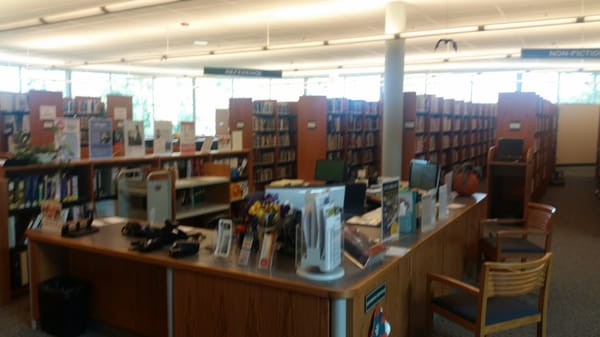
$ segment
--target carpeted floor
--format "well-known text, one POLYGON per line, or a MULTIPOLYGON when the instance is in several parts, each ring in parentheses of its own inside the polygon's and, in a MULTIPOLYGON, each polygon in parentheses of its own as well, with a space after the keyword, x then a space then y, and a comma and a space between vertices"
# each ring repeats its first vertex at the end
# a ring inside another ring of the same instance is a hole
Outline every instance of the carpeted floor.
MULTIPOLYGON (((561 186, 550 186, 541 202, 553 205, 557 208, 557 213, 553 221, 553 238, 552 245, 553 257, 551 287, 549 299, 547 337, 589 337, 600 336, 600 315, 598 311, 600 304, 600 199, 593 194, 597 184, 594 177, 594 167, 559 167, 565 176, 565 184, 561 186)), ((434 326, 434 337, 454 337, 473 336, 470 332, 442 318, 435 317, 434 326)), ((496 337, 509 337, 536 336, 535 325, 492 335, 496 337)))
MULTIPOLYGON (((553 270, 549 302, 548 337, 588 337, 600 336, 600 315, 597 310, 600 306, 600 244, 600 199, 593 194, 596 187, 593 167, 564 167, 565 183, 563 186, 550 186, 545 196, 541 201, 555 206, 558 210, 554 221, 553 252, 553 270)), ((30 330, 30 322, 28 297, 24 296, 5 306, 0 307, 0 337, 34 337, 49 336, 43 332, 30 330)), ((454 337, 473 336, 469 332, 441 318, 436 318, 434 325, 434 337, 454 337)), ((535 327, 531 326, 493 335, 499 337, 535 336, 535 327)), ((101 333, 90 329, 82 337, 95 337, 114 336, 110 333, 101 333)))

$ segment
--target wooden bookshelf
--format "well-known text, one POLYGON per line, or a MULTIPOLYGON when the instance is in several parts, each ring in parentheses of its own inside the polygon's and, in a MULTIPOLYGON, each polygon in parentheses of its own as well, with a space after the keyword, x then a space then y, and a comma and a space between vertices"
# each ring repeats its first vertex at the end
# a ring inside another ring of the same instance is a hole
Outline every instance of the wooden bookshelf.
POLYGON ((297 132, 298 147, 297 148, 297 178, 309 181, 314 180, 314 173, 317 160, 326 158, 328 151, 328 123, 327 108, 328 104, 326 96, 301 96, 298 103, 297 132))
POLYGON ((532 92, 516 92, 514 93, 499 93, 498 110, 496 124, 497 138, 521 138, 524 142, 524 152, 528 149, 532 150, 533 163, 532 184, 531 196, 533 200, 538 200, 543 196, 554 171, 556 160, 556 148, 558 107, 532 92))
POLYGON ((264 186, 277 179, 290 178, 295 178, 297 174, 297 114, 298 104, 294 102, 279 102, 272 100, 263 100, 253 101, 248 98, 231 98, 229 112, 229 126, 232 131, 241 131, 243 147, 252 150, 251 160, 249 164, 252 168, 252 179, 250 191, 263 190, 264 186))
MULTIPOLYGON (((217 162, 225 158, 249 156, 250 150, 240 150, 238 151, 225 151, 197 152, 186 154, 174 153, 170 155, 152 155, 134 158, 118 157, 103 159, 88 159, 72 160, 68 163, 55 163, 20 166, 5 166, 0 169, 0 201, 0 304, 8 303, 14 295, 22 292, 25 288, 16 288, 11 285, 11 269, 9 261, 9 221, 14 224, 17 242, 23 242, 23 234, 27 225, 40 211, 39 205, 28 204, 29 201, 37 200, 36 194, 26 186, 38 186, 35 181, 40 182, 45 179, 58 179, 61 186, 70 186, 70 198, 62 198, 63 208, 68 208, 89 206, 94 210, 100 202, 117 200, 114 182, 116 172, 123 168, 134 168, 161 169, 168 165, 172 168, 175 161, 192 166, 182 168, 181 172, 189 172, 191 176, 179 175, 183 179, 189 179, 203 174, 200 166, 198 170, 193 169, 203 163, 217 162), (18 196, 15 200, 15 193, 17 186, 23 182, 23 196, 18 196), (65 184, 59 179, 70 179, 65 184)), ((230 198, 229 177, 224 182, 219 184, 219 195, 209 191, 206 196, 215 202, 226 203, 230 198)))
POLYGON ((406 92, 404 97, 402 180, 408 180, 410 160, 414 158, 427 160, 439 164, 443 172, 449 172, 462 163, 469 162, 484 169, 487 162, 487 150, 494 144, 496 104, 481 104, 440 98, 433 95, 418 95, 413 92, 406 92))
POLYGON ((30 118, 31 146, 45 146, 54 142, 54 134, 53 130, 55 118, 64 117, 62 92, 39 91, 31 90, 28 95, 30 118))

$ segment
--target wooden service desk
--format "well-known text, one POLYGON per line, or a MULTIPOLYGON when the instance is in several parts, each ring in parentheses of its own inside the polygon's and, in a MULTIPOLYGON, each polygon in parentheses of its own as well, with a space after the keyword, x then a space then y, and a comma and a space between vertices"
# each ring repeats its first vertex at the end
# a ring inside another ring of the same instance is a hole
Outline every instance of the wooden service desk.
POLYGON ((344 261, 345 274, 342 279, 330 282, 309 281, 296 275, 293 258, 276 255, 272 269, 265 271, 258 270, 252 258, 247 268, 236 265, 236 257, 218 258, 205 248, 211 243, 203 241, 199 255, 179 259, 169 258, 167 248, 151 253, 129 251, 130 239, 121 234, 122 224, 106 225, 98 233, 78 238, 62 238, 58 230, 42 229, 28 232, 31 282, 30 288, 32 323, 34 328, 39 320, 38 295, 37 284, 57 275, 72 275, 90 284, 90 319, 142 336, 232 336, 266 337, 297 336, 369 336, 374 308, 366 309, 365 298, 379 291, 379 301, 390 324, 394 336, 415 336, 423 334, 425 302, 425 273, 430 270, 447 272, 452 275, 458 275, 467 270, 468 264, 476 260, 477 224, 486 213, 486 198, 481 194, 465 201, 467 206, 453 212, 448 220, 440 223, 431 232, 407 236, 392 243, 408 248, 403 257, 389 257, 379 264, 362 271, 349 261, 344 261))

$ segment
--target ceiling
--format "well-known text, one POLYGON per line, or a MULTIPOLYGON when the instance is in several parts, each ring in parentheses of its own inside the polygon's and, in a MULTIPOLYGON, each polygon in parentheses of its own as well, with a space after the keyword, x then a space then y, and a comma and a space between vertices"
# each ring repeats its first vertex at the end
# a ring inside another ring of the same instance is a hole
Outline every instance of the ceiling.
MULTIPOLYGON (((341 39, 361 38, 385 35, 386 0, 341 0, 337 1, 301 0, 186 0, 117 12, 108 9, 125 1, 93 0, 3 0, 0 16, 0 63, 44 67, 106 70, 160 74, 164 73, 194 76, 201 75, 204 67, 230 67, 252 69, 283 70, 285 76, 322 71, 379 71, 383 68, 385 43, 382 37, 372 42, 333 44, 341 39), (53 15, 67 14, 95 9, 100 14, 83 18, 50 23, 53 15), (35 26, 11 29, 14 24, 31 21, 35 26), (194 45, 194 41, 205 41, 206 46, 194 45), (301 43, 314 46, 293 46, 301 43)), ((428 30, 558 18, 599 16, 598 21, 532 28, 436 35, 416 38, 407 37, 405 44, 406 71, 500 69, 549 67, 548 63, 533 60, 523 63, 519 55, 521 48, 600 48, 600 0, 405 0, 406 20, 405 32, 418 32, 428 30), (441 37, 456 40, 457 50, 443 43, 434 51, 436 43, 441 37)), ((564 69, 600 69, 600 58, 597 62, 578 60, 558 63, 564 69)))

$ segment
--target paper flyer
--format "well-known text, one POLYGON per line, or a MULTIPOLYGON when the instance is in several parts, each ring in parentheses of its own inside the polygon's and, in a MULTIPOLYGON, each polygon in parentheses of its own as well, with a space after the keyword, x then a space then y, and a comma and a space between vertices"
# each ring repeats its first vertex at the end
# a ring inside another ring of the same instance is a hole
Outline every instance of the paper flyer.
POLYGON ((154 121, 154 129, 153 152, 155 154, 163 154, 172 152, 172 121, 154 121))
POLYGON ((399 231, 398 218, 399 198, 398 200, 399 184, 399 178, 387 178, 382 183, 382 189, 381 208, 382 212, 381 233, 381 240, 382 242, 390 240, 393 238, 398 238, 399 231))

